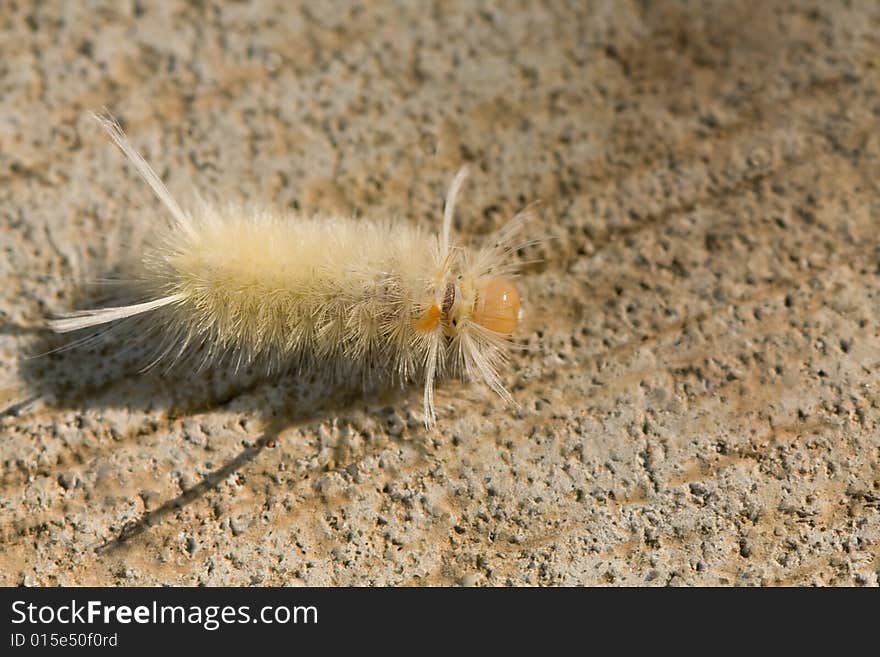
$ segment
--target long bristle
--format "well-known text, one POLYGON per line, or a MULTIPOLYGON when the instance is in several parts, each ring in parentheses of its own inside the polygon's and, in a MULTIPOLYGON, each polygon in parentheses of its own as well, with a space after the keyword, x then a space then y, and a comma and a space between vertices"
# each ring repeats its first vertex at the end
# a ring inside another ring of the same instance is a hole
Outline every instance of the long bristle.
POLYGON ((124 306, 90 310, 77 311, 63 315, 56 319, 50 320, 46 323, 50 329, 59 333, 64 333, 97 326, 144 313, 182 301, 185 297, 181 294, 174 294, 169 296, 143 303, 124 306))

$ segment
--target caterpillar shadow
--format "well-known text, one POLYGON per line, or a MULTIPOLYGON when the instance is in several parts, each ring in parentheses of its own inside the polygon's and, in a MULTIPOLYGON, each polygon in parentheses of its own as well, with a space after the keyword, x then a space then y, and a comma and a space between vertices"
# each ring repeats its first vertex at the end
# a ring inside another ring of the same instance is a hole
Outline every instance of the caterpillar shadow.
MULTIPOLYGON (((36 332, 30 351, 33 355, 20 358, 18 372, 28 389, 27 399, 9 408, 9 414, 27 415, 27 405, 39 397, 48 408, 34 412, 51 414, 59 409, 76 410, 120 408, 144 413, 139 424, 112 438, 65 444, 70 461, 85 463, 105 456, 108 451, 166 429, 184 417, 223 409, 256 421, 263 428, 260 436, 193 485, 117 529, 111 529, 112 536, 94 549, 98 555, 115 552, 186 506, 203 497, 231 475, 257 459, 266 448, 276 445, 279 434, 294 426, 307 426, 365 416, 377 418, 379 426, 400 421, 394 410, 421 396, 412 388, 401 389, 382 382, 367 388, 357 381, 334 380, 318 371, 305 372, 292 369, 270 375, 257 366, 233 368, 213 367, 200 370, 182 367, 141 371, 150 347, 138 341, 127 342, 122 332, 112 332, 70 347, 70 337, 44 331, 36 332)), ((414 433, 425 431, 416 417, 408 425, 414 433)), ((403 440, 396 431, 387 432, 393 441, 403 440)), ((60 475, 65 466, 59 465, 59 473, 46 472, 49 476, 60 475)))

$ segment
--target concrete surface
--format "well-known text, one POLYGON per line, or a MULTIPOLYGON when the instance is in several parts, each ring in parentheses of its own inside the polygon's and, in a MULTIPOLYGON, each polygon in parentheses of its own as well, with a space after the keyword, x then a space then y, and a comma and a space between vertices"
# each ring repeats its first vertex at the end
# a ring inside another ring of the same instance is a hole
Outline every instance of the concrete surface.
POLYGON ((5 3, 0 11, 0 363, 0 584, 774 585, 877 585, 880 574, 880 184, 880 6, 875 2, 609 2, 364 3, 343 11, 326 3, 147 3, 5 3), (504 374, 522 410, 506 408, 487 390, 447 381, 439 390, 440 429, 430 434, 420 424, 421 390, 350 398, 291 376, 267 383, 254 373, 137 375, 138 354, 124 338, 38 358, 29 356, 65 343, 37 330, 43 316, 93 302, 98 293, 81 282, 114 273, 161 209, 87 114, 105 105, 122 120, 132 140, 185 203, 196 189, 208 199, 263 200, 280 207, 386 215, 435 227, 447 183, 462 161, 474 164, 457 213, 459 234, 478 240, 526 203, 542 200, 531 236, 552 238, 521 256, 545 260, 527 267, 522 289, 529 317, 519 336, 527 347, 504 374))

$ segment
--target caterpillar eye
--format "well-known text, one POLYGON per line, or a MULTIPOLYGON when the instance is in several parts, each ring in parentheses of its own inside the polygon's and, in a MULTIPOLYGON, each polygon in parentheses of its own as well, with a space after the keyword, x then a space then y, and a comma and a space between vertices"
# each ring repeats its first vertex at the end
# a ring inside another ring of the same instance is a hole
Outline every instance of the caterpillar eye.
POLYGON ((472 317, 475 322, 483 327, 500 334, 511 334, 518 324, 520 313, 520 297, 518 291, 511 281, 505 278, 500 277, 488 279, 479 289, 472 313, 472 317))

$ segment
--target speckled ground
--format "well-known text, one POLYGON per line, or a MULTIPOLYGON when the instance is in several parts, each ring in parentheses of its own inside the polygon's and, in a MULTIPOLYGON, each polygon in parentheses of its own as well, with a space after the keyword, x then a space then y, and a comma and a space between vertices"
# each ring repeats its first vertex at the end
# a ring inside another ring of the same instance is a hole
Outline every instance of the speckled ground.
POLYGON ((5 3, 0 13, 0 494, 0 584, 372 584, 417 585, 687 584, 879 585, 880 563, 880 6, 875 2, 608 2, 363 3, 344 10, 326 3, 105 3, 5 3), (162 210, 87 114, 107 106, 179 198, 261 200, 279 208, 379 215, 436 227, 446 185, 461 163, 473 164, 456 221, 463 238, 478 240, 526 204, 540 199, 531 237, 551 238, 529 251, 522 289, 528 315, 519 337, 526 346, 504 376, 522 410, 508 409, 487 390, 449 381, 439 391, 440 428, 429 433, 420 425, 421 390, 351 399, 292 376, 267 382, 253 373, 137 375, 138 353, 124 337, 40 358, 27 357, 64 343, 39 330, 42 317, 93 302, 98 293, 81 282, 114 273, 162 210))

